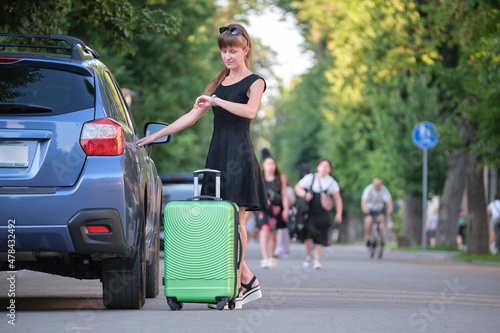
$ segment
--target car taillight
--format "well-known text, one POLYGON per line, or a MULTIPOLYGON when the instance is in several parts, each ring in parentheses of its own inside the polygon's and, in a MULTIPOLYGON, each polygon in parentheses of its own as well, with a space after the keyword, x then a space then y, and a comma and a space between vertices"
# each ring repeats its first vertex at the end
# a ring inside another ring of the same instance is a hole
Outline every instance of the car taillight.
POLYGON ((3 56, 1 57, 0 58, 0 63, 11 63, 16 62, 20 60, 21 60, 21 58, 7 57, 3 56))
POLYGON ((111 119, 107 118, 101 118, 84 124, 80 139, 81 145, 85 152, 89 156, 113 156, 122 155, 124 148, 124 136, 122 127, 118 123, 111 119))

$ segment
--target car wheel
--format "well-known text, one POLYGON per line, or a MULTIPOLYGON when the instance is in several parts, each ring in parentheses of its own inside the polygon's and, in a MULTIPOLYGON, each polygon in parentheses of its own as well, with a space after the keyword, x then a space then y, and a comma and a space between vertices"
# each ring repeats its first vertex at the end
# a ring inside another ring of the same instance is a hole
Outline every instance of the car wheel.
POLYGON ((145 302, 145 285, 146 267, 144 255, 145 247, 144 234, 140 234, 138 253, 132 270, 121 269, 103 270, 103 276, 102 280, 103 288, 103 302, 105 307, 109 309, 141 309, 145 302))
POLYGON ((159 293, 159 243, 160 243, 158 235, 153 235, 152 240, 153 242, 151 252, 152 250, 152 259, 150 263, 146 267, 146 298, 155 298, 159 293))

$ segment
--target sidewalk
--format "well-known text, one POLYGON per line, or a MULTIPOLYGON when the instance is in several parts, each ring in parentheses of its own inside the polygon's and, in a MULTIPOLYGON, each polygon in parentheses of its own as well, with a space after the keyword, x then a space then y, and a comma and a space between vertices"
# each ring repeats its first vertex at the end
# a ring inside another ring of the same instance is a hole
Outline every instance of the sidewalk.
MULTIPOLYGON (((436 261, 442 261, 446 260, 497 267, 500 267, 500 263, 496 262, 473 260, 469 260, 453 257, 460 251, 440 251, 429 249, 423 250, 415 250, 389 249, 385 248, 382 260, 390 260, 399 261, 412 260, 423 261, 427 260, 436 261)), ((336 257, 341 256, 345 258, 359 259, 360 258, 364 259, 368 257, 368 250, 364 245, 356 244, 346 244, 338 245, 334 244, 324 249, 324 253, 323 258, 326 254, 326 259, 332 255, 336 257), (344 249, 348 251, 338 251, 344 249)), ((246 256, 248 260, 253 259, 260 259, 261 255, 259 242, 255 240, 250 240, 247 245, 247 252, 246 256)), ((290 243, 290 259, 298 259, 303 260, 305 256, 305 246, 299 242, 290 243)))

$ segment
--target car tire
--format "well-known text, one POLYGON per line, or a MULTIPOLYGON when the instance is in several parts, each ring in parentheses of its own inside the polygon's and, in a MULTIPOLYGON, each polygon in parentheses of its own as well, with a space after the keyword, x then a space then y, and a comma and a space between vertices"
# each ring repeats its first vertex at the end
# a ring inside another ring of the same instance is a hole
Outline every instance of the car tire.
POLYGON ((151 262, 146 266, 146 298, 155 298, 159 293, 159 249, 159 235, 153 235, 152 240, 153 242, 151 250, 152 252, 151 262))
POLYGON ((145 302, 145 289, 146 265, 144 256, 145 248, 145 243, 143 233, 139 235, 139 244, 137 257, 131 270, 103 270, 102 284, 103 286, 103 302, 105 307, 109 309, 141 309, 145 302))

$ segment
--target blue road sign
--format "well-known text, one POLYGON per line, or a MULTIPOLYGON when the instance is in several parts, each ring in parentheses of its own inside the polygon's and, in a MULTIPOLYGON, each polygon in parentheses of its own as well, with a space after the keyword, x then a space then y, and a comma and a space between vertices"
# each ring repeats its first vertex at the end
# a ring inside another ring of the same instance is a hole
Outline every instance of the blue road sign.
POLYGON ((414 143, 418 148, 423 149, 428 149, 432 148, 437 144, 438 140, 439 134, 434 124, 430 122, 425 121, 419 123, 413 128, 412 133, 412 139, 414 143))

